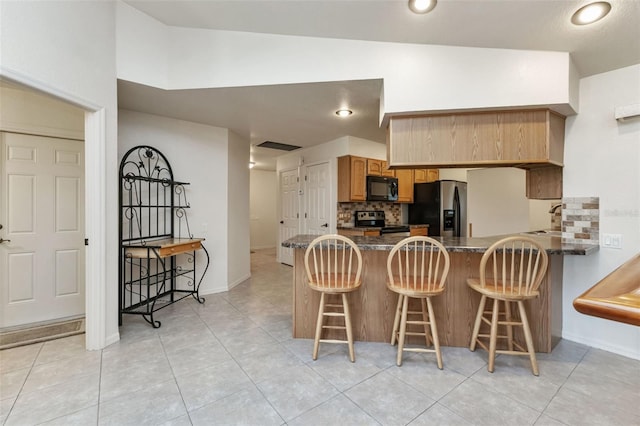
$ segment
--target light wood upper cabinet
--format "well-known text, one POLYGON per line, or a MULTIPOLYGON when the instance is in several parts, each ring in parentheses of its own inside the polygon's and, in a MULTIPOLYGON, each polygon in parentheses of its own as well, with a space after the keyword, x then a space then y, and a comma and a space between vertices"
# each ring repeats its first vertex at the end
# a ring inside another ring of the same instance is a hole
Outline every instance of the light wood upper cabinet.
POLYGON ((414 169, 414 183, 426 183, 433 182, 439 180, 439 169, 414 169))
POLYGON ((565 117, 548 110, 523 110, 519 111, 477 112, 431 115, 407 117, 390 117, 387 140, 390 166, 395 167, 427 166, 435 168, 442 167, 516 166, 526 168, 544 164, 562 166, 563 161, 565 117))
POLYGON ((563 182, 562 177, 562 167, 554 166, 548 166, 544 167, 532 168, 526 171, 526 197, 530 199, 562 199, 562 186, 563 182))
POLYGON ((362 157, 350 156, 338 157, 338 202, 362 201, 366 201, 366 183, 367 159, 362 157))
POLYGON ((388 169, 387 161, 383 160, 371 159, 367 159, 367 176, 376 176, 395 177, 395 171, 388 169))
POLYGON ((382 171, 381 175, 387 177, 394 177, 396 176, 395 171, 388 168, 388 164, 387 161, 382 160, 381 163, 382 171))
POLYGON ((382 174, 382 160, 371 159, 367 159, 367 175, 376 176, 381 176, 382 174))
POLYGON ((410 169, 397 169, 396 172, 396 177, 398 180, 398 203, 413 203, 414 193, 413 189, 414 181, 414 170, 410 169))

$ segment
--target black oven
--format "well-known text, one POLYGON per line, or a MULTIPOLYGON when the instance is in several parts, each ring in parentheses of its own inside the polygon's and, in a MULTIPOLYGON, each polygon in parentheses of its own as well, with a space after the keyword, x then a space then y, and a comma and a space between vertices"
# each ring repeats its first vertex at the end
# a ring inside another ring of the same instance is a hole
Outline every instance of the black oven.
POLYGON ((397 178, 392 177, 372 176, 367 176, 367 201, 397 201, 398 195, 398 183, 397 178))

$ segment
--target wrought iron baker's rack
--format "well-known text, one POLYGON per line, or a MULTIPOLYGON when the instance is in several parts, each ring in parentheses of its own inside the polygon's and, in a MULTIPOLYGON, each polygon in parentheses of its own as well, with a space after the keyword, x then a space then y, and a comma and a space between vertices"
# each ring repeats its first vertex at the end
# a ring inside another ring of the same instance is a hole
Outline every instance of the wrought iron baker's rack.
POLYGON ((199 289, 210 262, 209 254, 203 244, 204 238, 194 238, 190 231, 186 212, 190 207, 186 197, 186 182, 175 181, 170 164, 164 155, 154 147, 143 145, 130 149, 124 156, 120 164, 119 180, 119 246, 120 250, 119 263, 119 322, 121 326, 123 314, 139 314, 156 329, 161 326, 160 321, 154 319, 155 312, 190 295, 201 304, 206 300, 199 295, 199 289), (206 264, 200 274, 196 268, 198 253, 204 253, 206 264))

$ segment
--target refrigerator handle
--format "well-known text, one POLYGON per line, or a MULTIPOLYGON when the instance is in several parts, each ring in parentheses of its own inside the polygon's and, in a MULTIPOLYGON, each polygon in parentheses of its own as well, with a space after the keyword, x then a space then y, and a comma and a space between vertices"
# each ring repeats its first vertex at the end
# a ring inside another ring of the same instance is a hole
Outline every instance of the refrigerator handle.
POLYGON ((454 213, 455 217, 454 226, 454 233, 453 231, 454 236, 461 236, 461 228, 460 230, 461 222, 461 211, 460 200, 459 196, 458 187, 456 186, 454 190, 454 198, 453 202, 454 206, 454 213))

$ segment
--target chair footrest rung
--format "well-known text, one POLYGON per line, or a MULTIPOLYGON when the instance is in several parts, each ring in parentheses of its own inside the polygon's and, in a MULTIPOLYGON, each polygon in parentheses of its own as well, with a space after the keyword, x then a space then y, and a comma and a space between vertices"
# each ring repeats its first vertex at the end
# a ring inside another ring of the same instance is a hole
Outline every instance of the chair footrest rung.
POLYGON ((411 324, 416 325, 430 325, 430 322, 428 321, 419 321, 415 320, 411 321, 407 320, 406 323, 407 325, 411 324))
POLYGON ((518 351, 502 350, 498 350, 497 348, 496 353, 497 354, 517 355, 524 356, 529 356, 529 353, 525 351, 518 351))
MULTIPOLYGON (((506 335, 497 335, 496 338, 501 339, 508 339, 508 336, 506 335)), ((488 334, 479 334, 478 337, 490 338, 490 335, 488 334)))
POLYGON ((342 304, 325 304, 325 307, 340 308, 344 307, 343 306, 342 304))
POLYGON ((414 352, 431 353, 436 352, 435 349, 417 348, 409 348, 405 347, 404 346, 403 351, 410 352, 414 352))
POLYGON ((344 313, 334 312, 324 312, 323 315, 326 316, 337 317, 341 316, 345 316, 345 314, 344 313))
POLYGON ((501 326, 522 326, 522 322, 514 321, 498 321, 498 325, 501 326))
POLYGON ((406 331, 405 334, 405 335, 418 336, 424 336, 427 334, 423 332, 410 332, 406 331))
POLYGON ((320 339, 319 342, 324 343, 343 343, 348 344, 349 342, 345 340, 326 339, 320 339))
POLYGON ((345 330, 346 328, 346 326, 332 325, 323 325, 322 328, 325 329, 338 329, 345 330))

